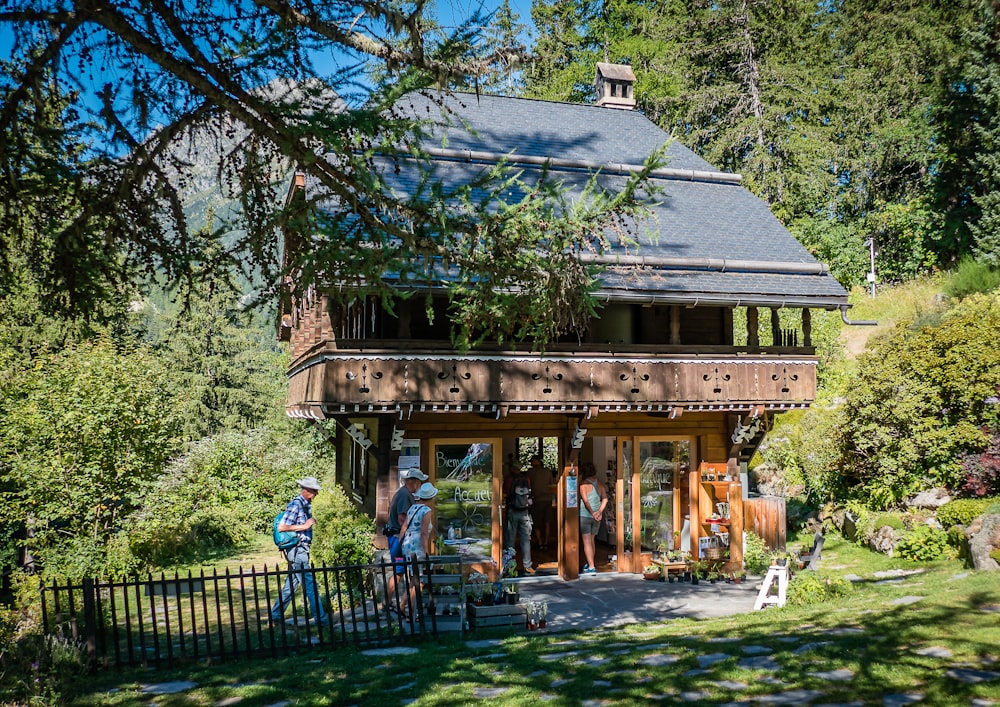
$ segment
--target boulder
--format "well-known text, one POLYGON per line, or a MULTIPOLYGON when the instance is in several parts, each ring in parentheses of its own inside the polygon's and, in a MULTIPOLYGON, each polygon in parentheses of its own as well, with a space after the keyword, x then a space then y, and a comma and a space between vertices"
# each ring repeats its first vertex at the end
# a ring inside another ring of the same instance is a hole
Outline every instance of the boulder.
MULTIPOLYGON (((895 548, 899 540, 896 536, 896 532, 891 526, 883 526, 875 531, 869 542, 871 550, 892 556, 895 548)), ((900 532, 900 537, 902 536, 902 532, 900 532)))
POLYGON ((912 507, 930 509, 935 509, 935 510, 952 499, 946 490, 942 488, 936 488, 921 492, 908 501, 907 506, 912 507))
POLYGON ((974 569, 978 571, 995 571, 1000 569, 1000 564, 989 556, 991 552, 1000 547, 1000 514, 988 514, 974 520, 965 531, 969 541, 969 553, 974 569))

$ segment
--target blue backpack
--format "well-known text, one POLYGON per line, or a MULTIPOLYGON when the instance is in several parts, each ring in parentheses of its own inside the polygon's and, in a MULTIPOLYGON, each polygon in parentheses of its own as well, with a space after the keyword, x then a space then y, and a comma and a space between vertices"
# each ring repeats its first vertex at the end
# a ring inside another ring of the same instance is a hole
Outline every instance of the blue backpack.
POLYGON ((278 531, 281 520, 287 511, 283 510, 276 515, 273 521, 273 539, 275 544, 279 550, 287 550, 295 547, 298 543, 298 533, 295 531, 278 531))

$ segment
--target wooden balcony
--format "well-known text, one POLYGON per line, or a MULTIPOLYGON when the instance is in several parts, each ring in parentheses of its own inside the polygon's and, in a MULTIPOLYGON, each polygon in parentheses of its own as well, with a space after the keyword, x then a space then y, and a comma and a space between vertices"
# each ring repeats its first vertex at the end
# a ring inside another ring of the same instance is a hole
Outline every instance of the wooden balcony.
POLYGON ((289 373, 288 413, 294 416, 321 417, 348 412, 394 412, 398 411, 473 412, 503 415, 512 412, 624 411, 677 414, 687 410, 740 410, 759 406, 776 411, 807 407, 816 397, 816 357, 809 355, 739 353, 733 349, 709 354, 567 353, 473 352, 463 356, 452 352, 410 350, 348 351, 322 347, 299 359, 289 373))

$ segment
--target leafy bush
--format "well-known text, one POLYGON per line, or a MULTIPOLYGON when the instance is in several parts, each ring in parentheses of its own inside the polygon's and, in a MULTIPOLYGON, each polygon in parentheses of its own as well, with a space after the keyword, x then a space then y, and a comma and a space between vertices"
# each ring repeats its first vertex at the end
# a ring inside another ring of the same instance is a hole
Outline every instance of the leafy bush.
POLYGON ((886 509, 898 506, 904 499, 931 487, 956 488, 963 476, 957 459, 962 453, 983 449, 988 441, 982 430, 996 418, 986 401, 995 394, 1000 382, 1000 347, 995 346, 995 333, 1000 327, 1000 292, 987 295, 973 295, 939 316, 935 323, 920 327, 915 321, 903 322, 875 343, 858 359, 857 376, 845 397, 839 434, 834 438, 839 446, 837 466, 843 473, 841 489, 875 509, 886 509))
POLYGON ((149 348, 124 346, 102 337, 94 341, 36 357, 31 368, 13 376, 0 375, 0 482, 5 494, 0 510, 0 523, 13 524, 33 518, 31 551, 41 565, 56 572, 72 571, 75 575, 100 573, 104 565, 103 547, 146 497, 151 483, 179 447, 177 410, 180 393, 171 385, 170 372, 149 348))
POLYGON ((755 575, 762 575, 766 572, 770 562, 770 550, 763 539, 752 531, 747 531, 746 534, 744 552, 744 564, 748 573, 755 575))
POLYGON ((996 502, 996 498, 988 498, 984 499, 954 499, 942 505, 937 511, 936 518, 942 527, 947 528, 957 525, 966 526, 976 518, 983 514, 990 505, 996 502))
POLYGON ((973 294, 990 292, 1000 287, 1000 271, 985 263, 976 260, 970 256, 963 256, 944 283, 944 291, 948 296, 961 299, 973 294))
POLYGON ((897 543, 895 550, 902 559, 914 561, 931 561, 944 558, 949 555, 949 544, 947 532, 927 525, 917 525, 904 535, 902 539, 897 543))
POLYGON ((958 491, 962 496, 971 498, 1000 495, 1000 437, 994 432, 989 444, 984 450, 965 453, 959 457, 959 462, 962 472, 962 479, 958 487, 958 491))
POLYGON ((805 606, 848 595, 853 591, 853 587, 849 581, 841 577, 832 577, 813 571, 804 571, 796 574, 788 586, 787 597, 787 603, 794 606, 805 606))
POLYGON ((213 553, 245 546, 255 535, 266 531, 275 514, 285 506, 295 493, 294 479, 309 475, 321 478, 328 461, 313 454, 304 441, 282 438, 267 429, 239 433, 231 432, 200 440, 186 454, 172 462, 147 495, 145 505, 126 522, 122 538, 114 541, 108 571, 114 574, 129 574, 202 558, 213 553))
POLYGON ((13 607, 0 606, 0 697, 4 704, 58 705, 66 703, 65 697, 72 693, 73 686, 87 671, 85 650, 78 643, 62 637, 46 636, 42 633, 39 580, 37 576, 16 573, 13 580, 16 597, 13 607))
POLYGON ((314 505, 314 513, 317 522, 312 547, 312 559, 326 565, 341 565, 362 564, 370 562, 374 556, 373 539, 375 528, 374 521, 358 511, 342 489, 335 485, 325 490, 314 505))
POLYGON ((808 409, 794 425, 795 419, 782 415, 761 446, 759 456, 766 462, 781 470, 786 488, 802 488, 811 506, 843 497, 842 475, 836 453, 837 447, 832 442, 838 438, 841 424, 839 408, 819 403, 808 409))
POLYGON ((948 543, 952 547, 958 549, 962 549, 965 545, 967 539, 965 534, 961 527, 957 525, 953 525, 945 531, 948 543))

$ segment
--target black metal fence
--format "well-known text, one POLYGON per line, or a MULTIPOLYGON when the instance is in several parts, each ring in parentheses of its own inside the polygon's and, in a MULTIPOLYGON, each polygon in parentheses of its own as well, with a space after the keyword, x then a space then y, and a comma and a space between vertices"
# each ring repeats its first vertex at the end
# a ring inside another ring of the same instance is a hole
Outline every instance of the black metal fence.
MULTIPOLYGON (((205 573, 139 578, 122 581, 86 579, 79 582, 53 583, 42 586, 42 617, 45 633, 73 639, 86 647, 93 667, 168 666, 188 660, 231 660, 246 656, 277 656, 326 646, 383 645, 436 636, 440 630, 464 630, 464 569, 461 555, 402 562, 312 568, 304 571, 312 574, 327 613, 322 622, 309 615, 305 592, 306 581, 300 581, 280 621, 271 620, 270 613, 291 570, 281 567, 205 573), (458 602, 440 606, 449 594, 458 602)), ((298 581, 303 578, 303 570, 296 571, 298 581)))

